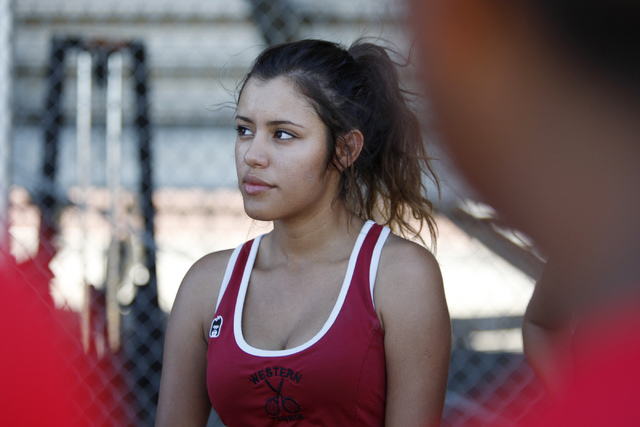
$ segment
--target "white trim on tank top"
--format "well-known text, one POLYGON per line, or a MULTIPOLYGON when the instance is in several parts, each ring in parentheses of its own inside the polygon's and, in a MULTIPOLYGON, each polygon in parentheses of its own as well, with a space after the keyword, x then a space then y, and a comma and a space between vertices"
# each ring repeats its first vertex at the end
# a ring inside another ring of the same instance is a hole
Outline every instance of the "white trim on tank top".
POLYGON ((223 279, 219 292, 214 314, 215 315, 219 306, 223 296, 229 283, 238 257, 243 245, 239 245, 241 246, 236 247, 231 256, 228 262, 223 279))
POLYGON ((374 290, 375 282, 377 275, 378 267, 381 255, 382 249, 390 233, 390 229, 388 227, 384 227, 381 232, 373 251, 370 266, 370 290, 372 303, 375 311, 374 290))
MULTIPOLYGON (((234 318, 233 322, 234 336, 238 347, 247 354, 260 357, 279 357, 286 356, 298 353, 310 347, 320 340, 332 326, 341 310, 350 286, 359 252, 368 232, 375 222, 368 220, 363 226, 359 234, 351 254, 346 272, 339 295, 330 315, 320 331, 308 341, 298 346, 289 349, 279 350, 271 350, 259 349, 252 346, 245 341, 242 331, 242 314, 250 277, 256 257, 259 245, 263 235, 256 237, 252 246, 246 263, 236 301, 234 318)), ((378 260, 372 259, 372 263, 378 265, 378 260)), ((388 231, 384 236, 384 241, 388 235, 388 231)), ((370 291, 373 292, 373 284, 370 291)))

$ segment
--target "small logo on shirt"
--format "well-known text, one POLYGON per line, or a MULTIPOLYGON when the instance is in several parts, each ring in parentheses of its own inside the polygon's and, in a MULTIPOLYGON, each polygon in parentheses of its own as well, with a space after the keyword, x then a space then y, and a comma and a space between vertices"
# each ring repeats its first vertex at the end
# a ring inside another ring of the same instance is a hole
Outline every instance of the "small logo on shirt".
POLYGON ((283 418, 281 421, 302 419, 302 417, 299 413, 301 409, 296 401, 289 397, 284 396, 281 394, 284 378, 282 378, 277 389, 267 380, 264 380, 268 386, 276 395, 265 402, 265 410, 270 416, 274 417, 283 418), (281 407, 287 413, 292 415, 282 417, 278 417, 281 413, 281 407), (299 414, 296 417, 295 414, 299 414))
POLYGON ((223 319, 221 315, 219 315, 213 319, 212 323, 210 328, 209 335, 212 338, 216 338, 220 335, 221 329, 223 323, 223 319))

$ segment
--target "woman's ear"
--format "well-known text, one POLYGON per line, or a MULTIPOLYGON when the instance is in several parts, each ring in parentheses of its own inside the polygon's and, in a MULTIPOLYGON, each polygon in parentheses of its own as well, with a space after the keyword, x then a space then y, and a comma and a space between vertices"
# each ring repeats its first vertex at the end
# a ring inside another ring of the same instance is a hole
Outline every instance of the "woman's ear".
POLYGON ((350 167, 356 160, 359 156, 362 150, 364 142, 364 138, 362 134, 359 130, 353 130, 338 138, 336 150, 337 169, 341 172, 350 167))

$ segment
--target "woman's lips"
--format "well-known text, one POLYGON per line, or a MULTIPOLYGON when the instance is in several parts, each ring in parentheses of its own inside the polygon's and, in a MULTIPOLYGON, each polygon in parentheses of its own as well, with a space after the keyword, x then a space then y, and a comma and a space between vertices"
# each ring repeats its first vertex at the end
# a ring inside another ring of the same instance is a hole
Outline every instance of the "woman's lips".
POLYGON ((259 178, 255 176, 251 175, 247 175, 243 180, 243 188, 245 193, 249 195, 256 195, 264 192, 274 188, 274 186, 259 178))

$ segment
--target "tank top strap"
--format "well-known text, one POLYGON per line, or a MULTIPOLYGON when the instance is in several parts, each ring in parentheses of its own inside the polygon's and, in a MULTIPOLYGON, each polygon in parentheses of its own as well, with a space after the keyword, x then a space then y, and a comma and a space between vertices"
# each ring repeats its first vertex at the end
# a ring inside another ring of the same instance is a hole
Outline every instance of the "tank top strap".
POLYGON ((215 311, 216 313, 223 307, 234 308, 236 300, 247 262, 250 256, 252 246, 255 240, 253 239, 237 247, 232 254, 227 265, 219 293, 215 311))
POLYGON ((371 302, 372 307, 375 311, 375 304, 373 296, 376 277, 382 249, 390 233, 390 228, 369 221, 373 224, 367 229, 367 235, 360 249, 357 260, 353 277, 354 282, 357 278, 358 283, 352 283, 352 291, 360 294, 371 302))

